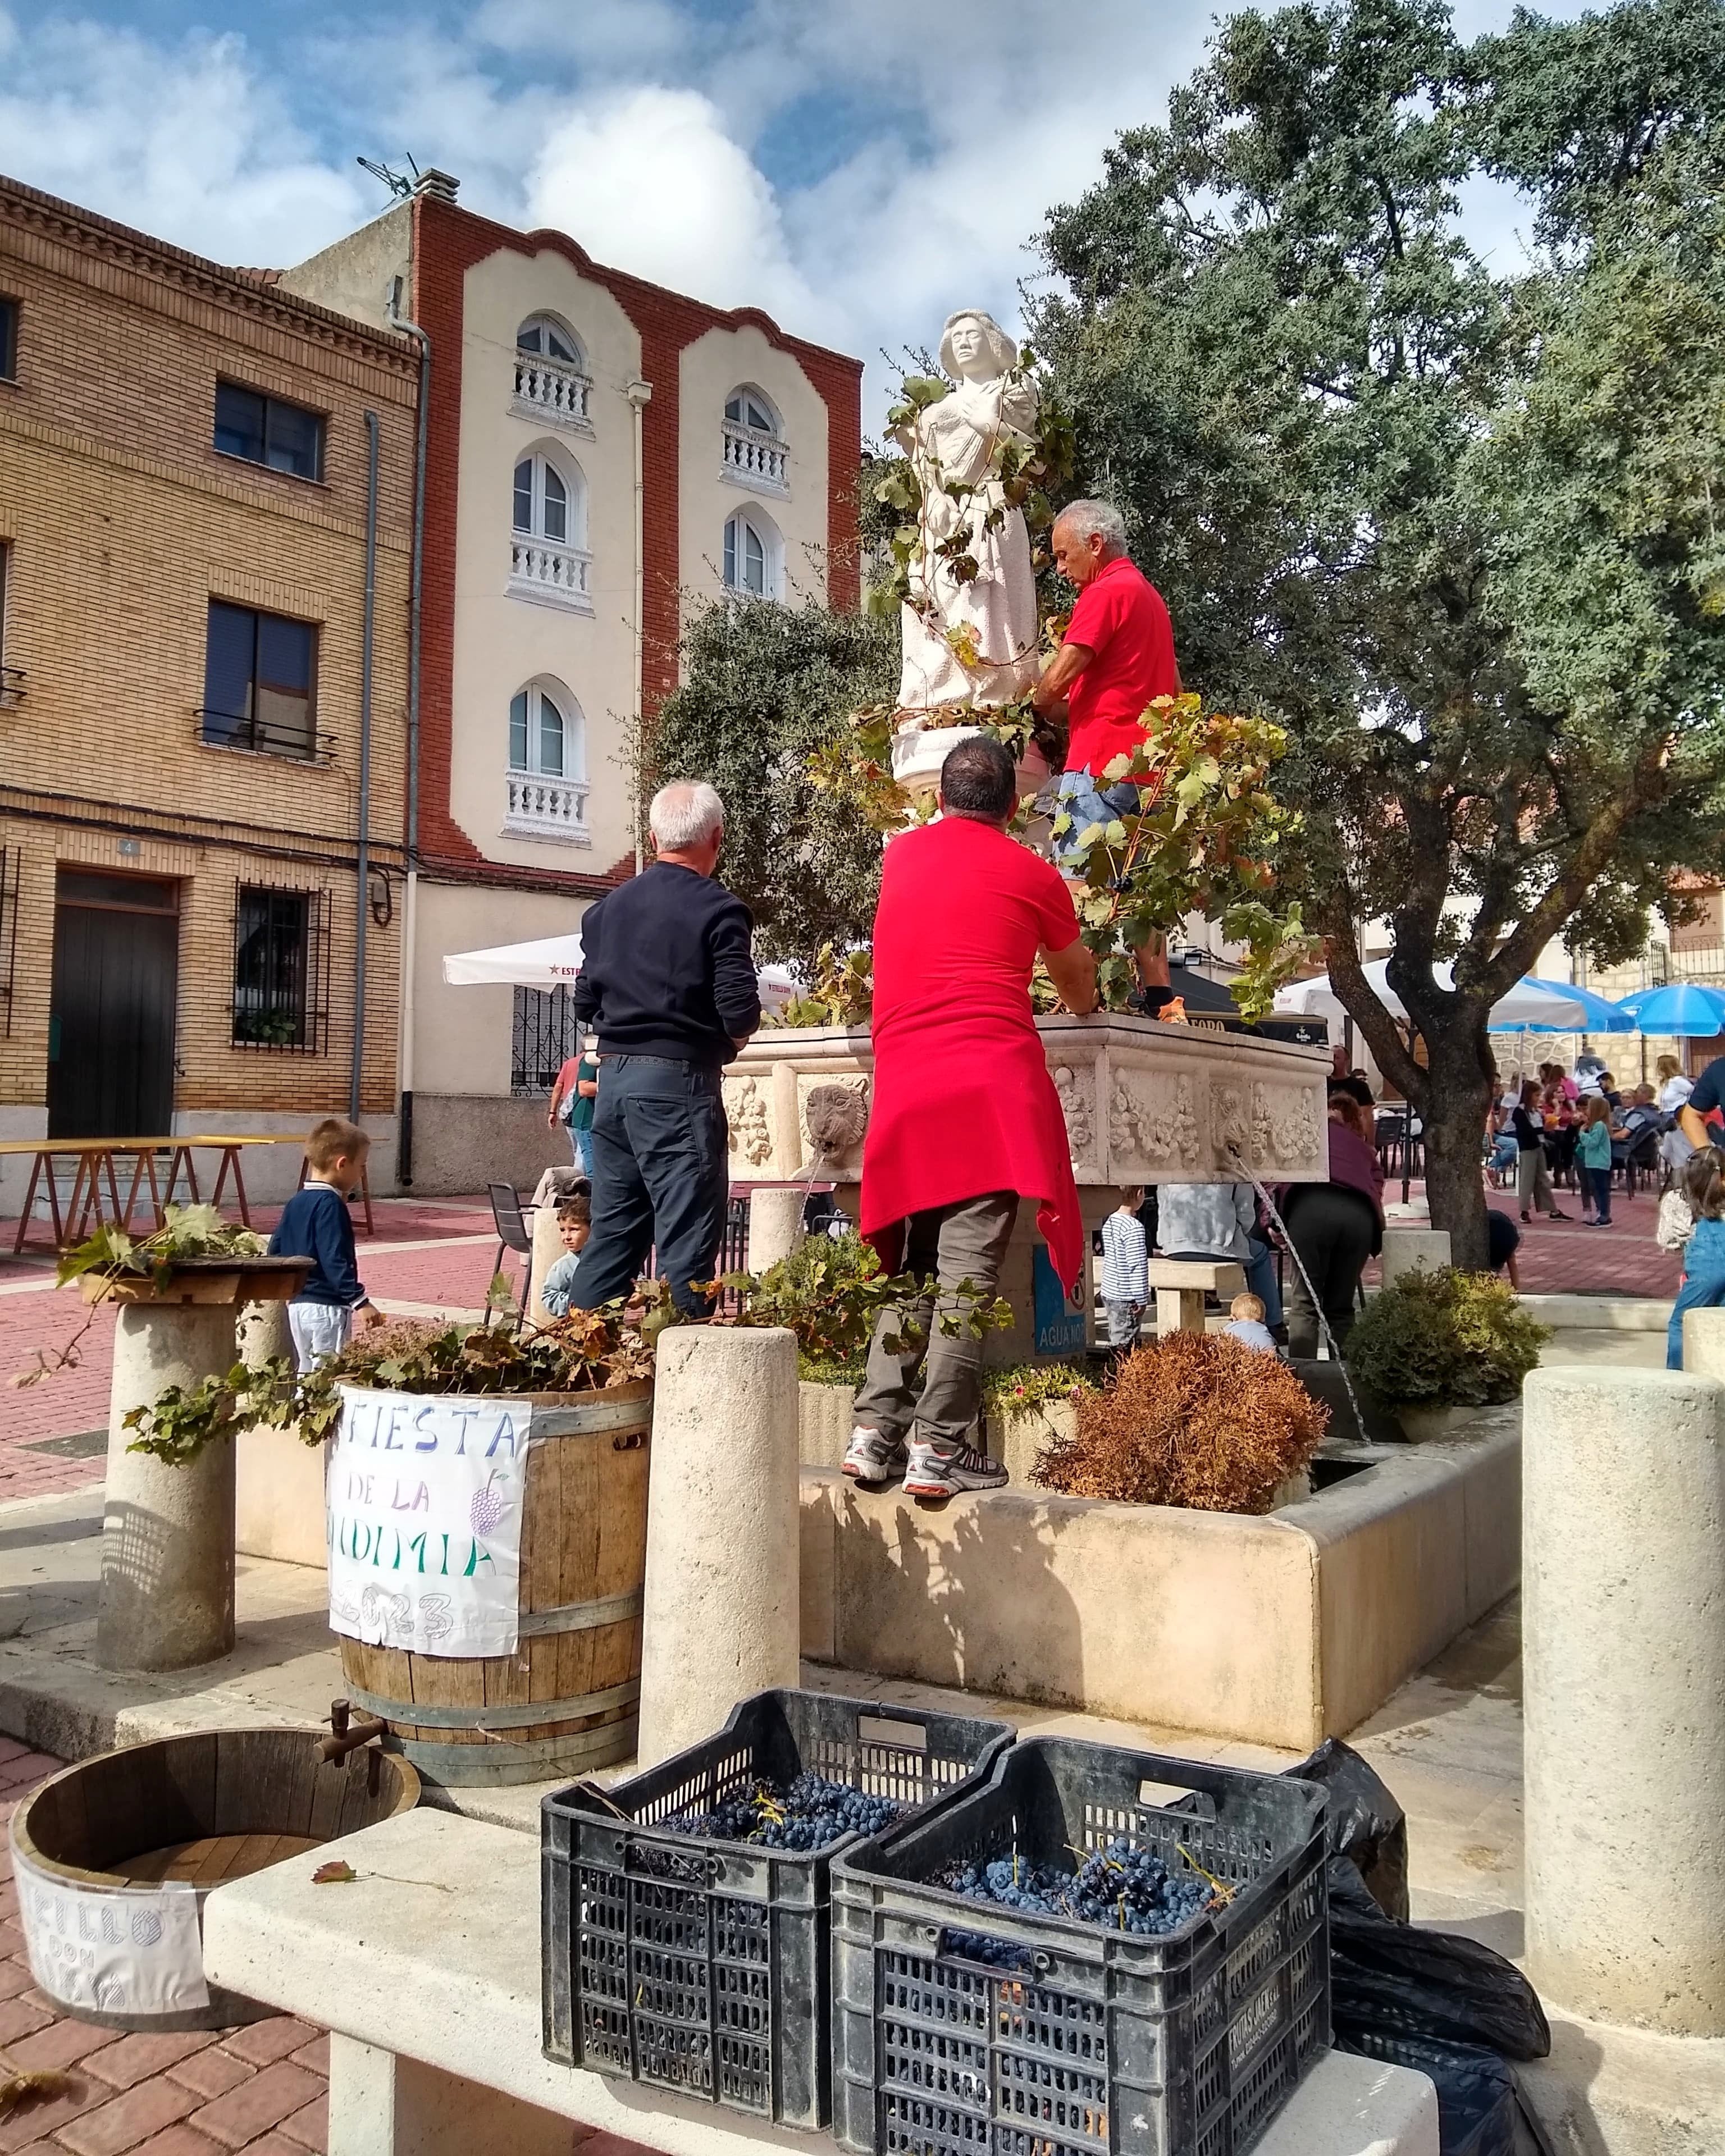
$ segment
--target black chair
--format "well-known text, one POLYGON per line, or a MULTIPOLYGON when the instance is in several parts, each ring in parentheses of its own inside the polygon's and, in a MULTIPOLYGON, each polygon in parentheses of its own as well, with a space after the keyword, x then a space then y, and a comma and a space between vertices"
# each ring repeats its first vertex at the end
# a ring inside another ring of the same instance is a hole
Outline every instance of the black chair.
POLYGON ((494 1219, 500 1239, 493 1269, 494 1276, 502 1270, 505 1250, 515 1251, 524 1259, 519 1313, 525 1316, 531 1275, 532 1237, 518 1192, 513 1185, 505 1183, 492 1183, 487 1185, 494 1219))

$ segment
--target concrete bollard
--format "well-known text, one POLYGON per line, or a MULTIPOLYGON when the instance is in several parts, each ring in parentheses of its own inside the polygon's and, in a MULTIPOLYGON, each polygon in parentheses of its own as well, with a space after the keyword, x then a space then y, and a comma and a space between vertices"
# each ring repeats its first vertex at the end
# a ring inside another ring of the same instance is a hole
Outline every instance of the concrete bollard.
POLYGON ((1380 1283, 1386 1287, 1401 1274, 1418 1269, 1436 1270, 1451 1263, 1451 1244, 1449 1231, 1409 1225, 1387 1225, 1384 1230, 1380 1265, 1380 1283))
POLYGON ((535 1326, 543 1327, 554 1321, 540 1298, 542 1286, 549 1270, 565 1255, 557 1215, 556 1201, 539 1204, 532 1216, 529 1291, 526 1304, 527 1320, 535 1326))
POLYGON ((643 1652, 638 1765, 646 1768, 721 1727, 736 1700, 762 1689, 796 1686, 798 1676, 798 1394, 796 1339, 789 1330, 670 1327, 658 1339, 644 1601, 643 1652))
POLYGON ((751 1273, 759 1274, 791 1254, 802 1241, 802 1219, 806 1193, 801 1186, 792 1188, 756 1188, 750 1194, 746 1266, 751 1273))
POLYGON ((1701 1307, 1685 1312, 1682 1328, 1682 1356, 1684 1373, 1725 1379, 1725 1307, 1701 1307))
POLYGON ((190 1466, 170 1466, 127 1449, 132 1437, 122 1424, 129 1409, 154 1403, 169 1385, 193 1389, 208 1375, 227 1373, 235 1362, 235 1308, 231 1305, 144 1303, 121 1305, 115 1332, 96 1652, 99 1664, 109 1669, 165 1671, 208 1662, 231 1651, 234 1640, 235 1458, 232 1441, 210 1445, 190 1466))
POLYGON ((1627 1368, 1560 1366, 1532 1373, 1524 1383, 1523 1532, 1527 1964, 1531 1978, 1552 2002, 1589 2018, 1682 2035, 1725 2036, 1725 1388, 1712 1378, 1627 1368))

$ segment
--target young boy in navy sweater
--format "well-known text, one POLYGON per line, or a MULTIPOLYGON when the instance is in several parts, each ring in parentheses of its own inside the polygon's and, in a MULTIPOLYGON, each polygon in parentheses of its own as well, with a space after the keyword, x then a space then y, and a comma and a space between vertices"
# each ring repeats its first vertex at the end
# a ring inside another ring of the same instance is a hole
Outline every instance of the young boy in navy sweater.
POLYGON ((315 1126, 306 1142, 307 1180, 288 1202, 269 1244, 270 1255, 311 1257, 314 1268, 287 1309, 298 1368, 303 1373, 341 1350, 350 1339, 355 1312, 362 1312, 368 1327, 384 1322, 369 1300, 357 1275, 356 1245, 347 1200, 361 1180, 370 1142, 366 1132, 344 1119, 330 1116, 315 1126))

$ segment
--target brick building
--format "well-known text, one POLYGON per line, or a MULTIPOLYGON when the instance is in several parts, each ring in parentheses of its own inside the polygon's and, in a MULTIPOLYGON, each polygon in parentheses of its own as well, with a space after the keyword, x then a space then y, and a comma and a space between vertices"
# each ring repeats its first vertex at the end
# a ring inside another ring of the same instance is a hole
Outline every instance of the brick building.
MULTIPOLYGON (((409 571, 419 353, 411 337, 367 326, 3 179, 0 182, 0 1132, 8 1136, 144 1135, 207 1129, 295 1132, 355 1096, 392 1163, 397 1091, 409 571), (361 808, 368 506, 376 547, 370 652, 368 860, 362 877, 361 808)), ((289 1147, 254 1155, 253 1188, 290 1188, 299 1159, 289 1147)))
POLYGON ((634 720, 675 685, 680 628, 689 605, 732 590, 856 603, 855 480, 860 452, 860 362, 790 336, 757 311, 722 311, 600 265, 562 232, 520 233, 459 208, 447 176, 427 173, 416 192, 342 242, 282 275, 280 285, 377 326, 406 316, 423 331, 429 351, 415 865, 411 887, 403 1086, 410 1096, 409 1172, 417 1189, 466 1190, 494 1175, 531 1184, 548 1154, 542 1099, 568 1039, 563 995, 444 985, 445 954, 574 931, 587 903, 634 866, 639 832, 632 753, 634 720))

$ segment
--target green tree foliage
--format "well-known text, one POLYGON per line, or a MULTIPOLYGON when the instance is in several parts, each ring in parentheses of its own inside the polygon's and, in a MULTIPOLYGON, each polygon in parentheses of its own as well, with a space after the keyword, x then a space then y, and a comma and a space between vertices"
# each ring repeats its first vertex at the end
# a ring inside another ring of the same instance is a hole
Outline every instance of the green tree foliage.
POLYGON ((724 880, 754 911, 761 957, 810 961, 824 944, 844 948, 870 937, 880 873, 880 839, 852 803, 816 791, 809 780, 809 759, 841 737, 854 709, 891 701, 896 691, 899 663, 897 624, 809 603, 793 608, 760 599, 726 599, 702 609, 689 625, 682 646, 683 681, 654 718, 644 742, 648 790, 675 778, 704 778, 716 786, 726 806, 724 880))
POLYGON ((1485 1260, 1478 1144, 1490 1066, 1489 1007, 1558 934, 1603 961, 1634 951, 1675 870, 1715 865, 1724 832, 1714 498, 1725 485, 1716 372, 1725 306, 1718 187, 1725 90, 1725 8, 1716 0, 1649 0, 1565 25, 1519 12, 1505 35, 1462 46, 1441 0, 1339 0, 1230 18, 1160 126, 1122 136, 1096 187, 1050 216, 1044 248, 1064 287, 1040 305, 1034 335, 1076 424, 1079 480, 1121 504, 1138 559, 1169 598, 1187 681, 1228 708, 1262 711, 1293 737, 1277 792, 1306 813, 1301 842, 1281 864, 1324 942, 1332 979, 1379 1061, 1424 1114, 1433 1208, 1464 1263, 1485 1260), (1461 234, 1460 191, 1483 174, 1526 190, 1530 243, 1483 262, 1461 234), (1378 916, 1391 925, 1390 980, 1425 1044, 1416 1057, 1359 972, 1355 924, 1378 916))

